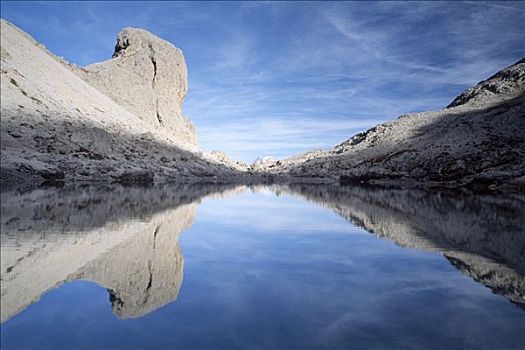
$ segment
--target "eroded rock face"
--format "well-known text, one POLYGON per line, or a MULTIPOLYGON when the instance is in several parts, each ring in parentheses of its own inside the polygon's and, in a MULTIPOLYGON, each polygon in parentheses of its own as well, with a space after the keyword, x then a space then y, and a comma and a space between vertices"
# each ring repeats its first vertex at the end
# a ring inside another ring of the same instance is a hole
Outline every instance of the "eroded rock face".
POLYGON ((339 181, 354 183, 394 184, 409 187, 465 187, 518 191, 525 190, 525 63, 523 59, 463 93, 447 108, 439 111, 410 114, 376 126, 328 150, 312 151, 283 160, 252 165, 236 162, 219 152, 208 153, 198 150, 195 129, 182 115, 181 109, 187 88, 187 70, 181 50, 144 30, 128 28, 119 33, 113 59, 81 69, 52 54, 28 35, 2 19, 1 72, 1 186, 26 181, 102 181, 141 182, 183 180, 197 178, 230 180, 261 179, 339 181))
POLYGON ((87 181, 108 182, 158 182, 193 179, 197 177, 208 178, 215 176, 225 178, 241 176, 245 165, 219 159, 198 149, 194 127, 182 115, 180 110, 186 91, 186 68, 180 49, 142 30, 123 30, 116 49, 117 57, 107 62, 93 65, 84 70, 54 55, 26 33, 2 18, 1 23, 1 52, 0 93, 1 97, 0 142, 1 173, 0 186, 8 188, 14 184, 26 183, 87 181))
POLYGON ((491 189, 521 191, 525 188, 525 61, 521 60, 463 93, 447 108, 437 111, 408 114, 369 129, 330 149, 310 152, 283 160, 276 166, 266 168, 271 172, 299 177, 310 177, 341 179, 348 183, 370 183, 386 185, 455 187, 464 186, 476 189, 491 189))
POLYGON ((466 90, 452 101, 447 108, 468 104, 474 105, 477 104, 482 104, 492 100, 497 100, 504 98, 514 97, 525 92, 525 57, 516 63, 500 71, 486 80, 482 81, 475 86, 466 90))
POLYGON ((181 50, 177 48, 170 43, 142 29, 126 28, 119 33, 112 60, 90 65, 82 69, 75 70, 80 77, 129 111, 156 128, 163 128, 173 133, 179 140, 197 146, 197 137, 196 130, 192 123, 182 115, 182 104, 185 98, 188 86, 187 79, 187 67, 181 50))

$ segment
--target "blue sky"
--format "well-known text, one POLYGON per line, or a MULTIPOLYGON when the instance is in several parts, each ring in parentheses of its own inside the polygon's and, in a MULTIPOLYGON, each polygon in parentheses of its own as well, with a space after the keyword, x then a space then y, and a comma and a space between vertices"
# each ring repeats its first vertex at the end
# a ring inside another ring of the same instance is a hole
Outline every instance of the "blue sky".
POLYGON ((461 91, 525 56, 525 2, 467 2, 457 3, 435 2, 294 2, 177 2, 87 2, 75 3, 53 2, 1 2, 2 16, 28 32, 56 54, 82 66, 111 58, 117 33, 124 27, 142 27, 183 49, 189 70, 189 90, 183 111, 197 126, 202 147, 207 150, 219 149, 240 160, 251 161, 258 156, 284 157, 308 150, 331 147, 376 124, 408 112, 438 109, 446 105, 461 91))

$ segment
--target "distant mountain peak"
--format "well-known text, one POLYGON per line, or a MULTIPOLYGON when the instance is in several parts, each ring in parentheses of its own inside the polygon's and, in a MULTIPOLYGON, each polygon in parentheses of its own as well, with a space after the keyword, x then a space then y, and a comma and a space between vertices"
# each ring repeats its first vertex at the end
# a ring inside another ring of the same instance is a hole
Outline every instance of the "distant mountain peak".
POLYGON ((270 156, 266 156, 262 157, 258 157, 254 160, 252 164, 255 165, 263 165, 275 162, 275 161, 274 157, 270 156))

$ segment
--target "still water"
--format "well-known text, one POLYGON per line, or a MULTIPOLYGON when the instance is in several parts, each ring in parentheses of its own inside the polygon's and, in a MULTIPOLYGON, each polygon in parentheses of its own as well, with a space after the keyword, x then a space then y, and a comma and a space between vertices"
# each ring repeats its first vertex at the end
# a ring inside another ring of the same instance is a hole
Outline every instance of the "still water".
POLYGON ((522 349, 525 342, 525 205, 524 197, 458 194, 311 185, 235 186, 198 184, 147 188, 101 188, 85 187, 2 192, 1 205, 1 349, 392 349, 522 349))

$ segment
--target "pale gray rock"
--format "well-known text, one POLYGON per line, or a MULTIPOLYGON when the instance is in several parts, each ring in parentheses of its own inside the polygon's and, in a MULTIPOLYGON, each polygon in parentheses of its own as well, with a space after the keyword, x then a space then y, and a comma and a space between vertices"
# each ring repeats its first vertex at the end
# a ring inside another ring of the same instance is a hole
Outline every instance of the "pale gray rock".
POLYGON ((164 129, 181 141, 197 147, 197 134, 194 125, 182 115, 182 106, 188 89, 187 76, 187 67, 181 50, 177 48, 170 43, 142 29, 126 28, 118 34, 115 51, 111 60, 90 65, 84 68, 76 69, 75 72, 84 80, 112 99, 118 104, 155 128, 164 129))
POLYGON ((448 108, 438 111, 409 114, 376 126, 355 136, 331 149, 310 152, 280 161, 278 166, 266 167, 267 171, 292 177, 333 179, 348 183, 370 183, 387 185, 456 187, 463 186, 479 189, 524 191, 525 187, 525 86, 524 81, 525 61, 521 60, 461 95, 448 108))
POLYGON ((209 156, 215 161, 226 166, 232 167, 240 171, 246 170, 247 168, 247 164, 241 161, 234 160, 225 153, 221 151, 215 150, 210 152, 209 156))
POLYGON ((118 48, 118 57, 104 63, 83 69, 70 64, 51 53, 27 34, 8 22, 1 19, 1 133, 0 137, 2 186, 6 187, 23 182, 91 181, 108 182, 131 177, 122 174, 141 173, 156 181, 189 181, 199 178, 214 178, 230 179, 242 177, 245 165, 216 157, 197 148, 194 129, 179 112, 187 89, 185 64, 180 50, 144 31, 124 30, 118 40, 128 40, 129 46, 118 48), (158 122, 156 115, 157 98, 164 125, 158 122), (152 57, 156 60, 157 70, 154 85, 152 57), (141 101, 142 95, 150 102, 141 101), (150 44, 155 53, 150 52, 150 44))
POLYGON ((517 97, 525 92, 525 57, 515 64, 500 71, 486 80, 480 82, 475 86, 468 89, 453 100, 446 108, 454 107, 467 104, 472 105, 481 105, 485 104, 489 101, 494 102, 506 99, 517 97))
POLYGON ((259 161, 249 166, 231 159, 221 152, 208 153, 198 149, 195 129, 181 113, 182 105, 187 89, 187 70, 181 50, 144 30, 129 28, 119 34, 114 56, 111 60, 81 68, 71 64, 51 53, 27 34, 2 19, 1 42, 1 164, 2 186, 20 182, 97 181, 105 182, 129 178, 128 174, 146 174, 155 181, 192 181, 198 178, 218 181, 313 181, 360 183, 414 187, 467 187, 484 190, 521 191, 525 190, 525 61, 521 60, 458 96, 448 107, 440 111, 409 114, 371 128, 328 150, 316 150, 278 161, 259 161))
POLYGON ((271 163, 275 162, 275 159, 271 156, 266 156, 262 157, 258 157, 254 160, 252 164, 255 165, 271 164, 271 163))

